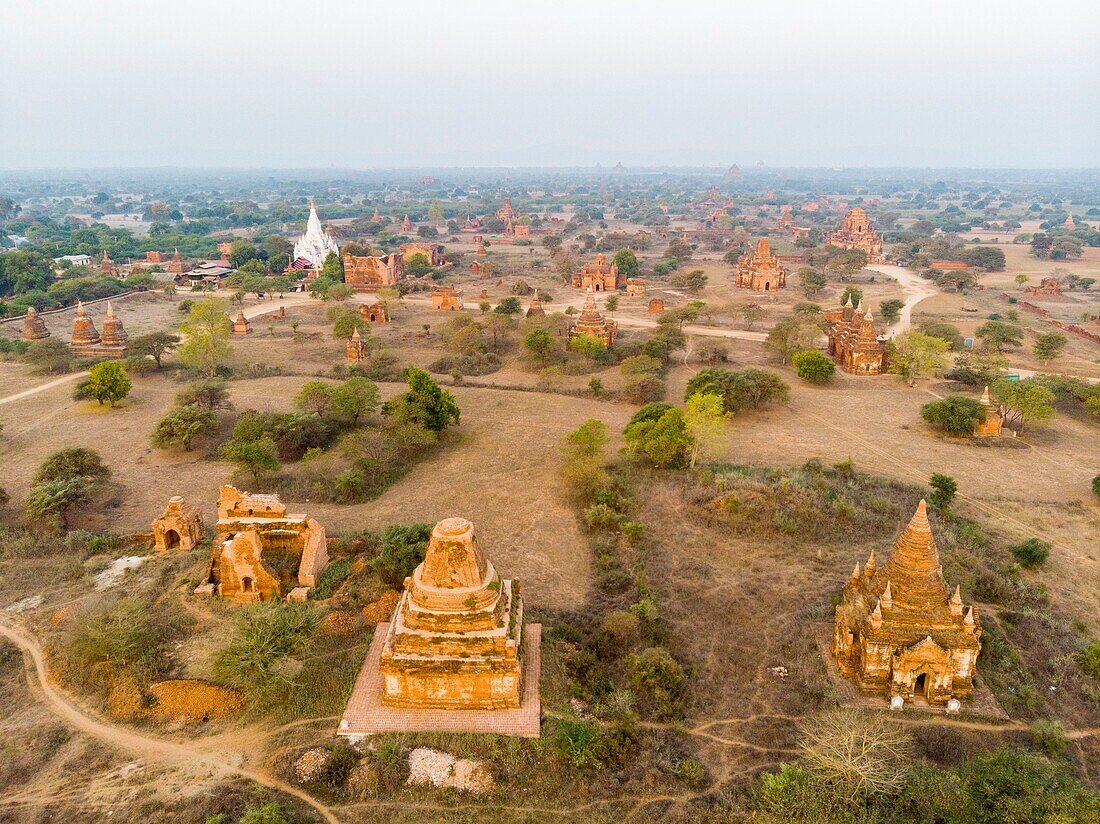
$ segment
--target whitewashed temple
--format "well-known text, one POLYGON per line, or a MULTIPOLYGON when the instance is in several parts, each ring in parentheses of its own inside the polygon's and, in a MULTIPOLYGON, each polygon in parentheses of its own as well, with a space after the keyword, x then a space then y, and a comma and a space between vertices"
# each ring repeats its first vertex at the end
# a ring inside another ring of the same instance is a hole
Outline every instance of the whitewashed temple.
POLYGON ((324 231, 316 210, 314 198, 310 196, 310 211, 305 233, 298 238, 294 245, 293 261, 307 260, 315 269, 321 269, 329 252, 339 255, 339 248, 337 242, 324 231))

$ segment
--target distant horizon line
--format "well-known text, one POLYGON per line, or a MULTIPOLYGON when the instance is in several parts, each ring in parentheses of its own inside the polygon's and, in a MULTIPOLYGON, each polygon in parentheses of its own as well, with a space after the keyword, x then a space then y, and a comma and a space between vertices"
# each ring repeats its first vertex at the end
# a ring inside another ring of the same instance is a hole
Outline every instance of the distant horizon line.
POLYGON ((339 172, 349 173, 452 171, 601 171, 612 172, 693 170, 725 172, 735 166, 742 172, 779 171, 945 171, 1100 172, 1100 166, 986 166, 964 165, 871 165, 858 166, 843 165, 742 165, 734 163, 727 165, 697 164, 674 165, 670 164, 624 165, 619 170, 617 165, 535 165, 527 166, 505 165, 403 165, 368 167, 342 166, 317 167, 271 166, 215 166, 174 164, 151 166, 102 165, 96 166, 54 166, 0 167, 0 173, 69 172, 118 172, 165 171, 330 173, 339 172))

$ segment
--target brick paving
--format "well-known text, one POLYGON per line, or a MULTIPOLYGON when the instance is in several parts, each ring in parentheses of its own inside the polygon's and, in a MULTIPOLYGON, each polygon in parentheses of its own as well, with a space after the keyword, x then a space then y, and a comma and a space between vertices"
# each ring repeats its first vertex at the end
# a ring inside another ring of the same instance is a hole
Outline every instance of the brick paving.
POLYGON ((385 622, 377 625, 375 633, 337 732, 344 736, 358 736, 389 732, 416 732, 433 731, 486 733, 535 738, 539 737, 541 709, 539 690, 541 624, 527 624, 524 629, 524 687, 521 705, 518 709, 465 710, 390 708, 381 705, 381 676, 378 665, 390 623, 385 622))

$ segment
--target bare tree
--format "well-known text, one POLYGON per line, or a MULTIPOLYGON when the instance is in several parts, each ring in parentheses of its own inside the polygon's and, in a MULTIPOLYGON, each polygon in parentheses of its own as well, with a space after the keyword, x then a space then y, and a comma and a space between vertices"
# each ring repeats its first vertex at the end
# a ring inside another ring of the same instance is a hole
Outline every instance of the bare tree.
POLYGON ((807 767, 840 795, 850 800, 869 794, 896 792, 904 786, 913 751, 911 738, 883 716, 850 709, 830 710, 806 722, 801 728, 802 736, 799 746, 807 767))

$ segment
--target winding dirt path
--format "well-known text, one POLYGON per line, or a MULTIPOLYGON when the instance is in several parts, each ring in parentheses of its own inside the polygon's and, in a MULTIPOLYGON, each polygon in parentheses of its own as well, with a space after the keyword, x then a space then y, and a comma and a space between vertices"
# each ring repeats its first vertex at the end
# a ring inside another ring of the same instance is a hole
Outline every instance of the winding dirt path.
POLYGON ((243 765, 245 759, 258 754, 254 748, 246 752, 215 746, 219 739, 211 739, 206 747, 195 743, 173 741, 135 731, 100 719, 80 707, 50 682, 43 652, 37 641, 8 618, 0 616, 0 635, 18 647, 33 664, 34 680, 28 666, 27 679, 32 688, 37 687, 45 704, 54 715, 73 728, 114 748, 128 752, 149 763, 175 768, 200 766, 219 776, 243 778, 294 797, 307 804, 331 824, 338 824, 339 820, 330 809, 306 793, 264 772, 243 765))
POLYGON ((865 268, 897 279, 905 294, 905 302, 899 314, 899 319, 889 332, 889 337, 893 337, 908 330, 911 326, 912 311, 921 301, 938 293, 939 289, 933 281, 924 279, 919 275, 906 268, 894 265, 883 264, 879 265, 870 265, 865 268))

